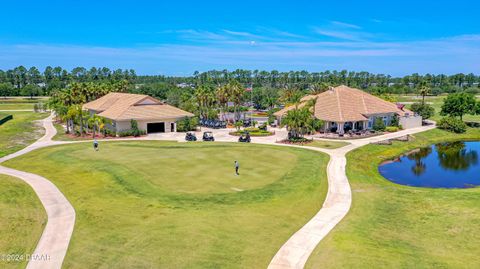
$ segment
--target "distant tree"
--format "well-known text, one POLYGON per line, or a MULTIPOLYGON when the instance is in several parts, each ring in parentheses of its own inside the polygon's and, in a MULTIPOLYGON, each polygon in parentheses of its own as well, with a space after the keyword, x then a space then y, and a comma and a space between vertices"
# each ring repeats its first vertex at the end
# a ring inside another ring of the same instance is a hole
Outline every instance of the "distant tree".
POLYGON ((435 114, 435 110, 431 105, 427 104, 423 104, 419 102, 411 105, 411 110, 416 113, 420 115, 423 119, 428 119, 432 117, 435 114))
POLYGON ((463 115, 468 114, 476 114, 480 111, 478 109, 479 107, 473 94, 463 93, 454 93, 448 95, 445 99, 441 109, 441 115, 445 116, 447 115, 453 117, 459 117, 461 121, 463 119, 463 115))
POLYGON ((13 94, 13 87, 10 83, 4 82, 5 83, 0 83, 0 95, 4 97, 6 99, 8 95, 9 96, 13 94))
POLYGON ((244 99, 244 96, 245 90, 239 82, 235 80, 232 80, 226 85, 227 89, 227 93, 229 101, 233 102, 234 110, 234 118, 235 122, 239 120, 240 118, 240 113, 239 108, 242 103, 244 99))
POLYGON ((418 91, 419 93, 422 97, 422 104, 425 104, 425 95, 426 97, 429 93, 430 91, 430 88, 426 82, 421 82, 423 83, 420 83, 418 91))
POLYGON ((23 87, 20 92, 22 96, 30 96, 31 99, 33 99, 33 96, 37 96, 41 94, 42 92, 41 88, 39 86, 32 84, 28 84, 23 87))
POLYGON ((330 86, 329 84, 322 82, 318 83, 316 83, 312 85, 310 89, 310 93, 315 95, 326 91, 329 90, 330 86))

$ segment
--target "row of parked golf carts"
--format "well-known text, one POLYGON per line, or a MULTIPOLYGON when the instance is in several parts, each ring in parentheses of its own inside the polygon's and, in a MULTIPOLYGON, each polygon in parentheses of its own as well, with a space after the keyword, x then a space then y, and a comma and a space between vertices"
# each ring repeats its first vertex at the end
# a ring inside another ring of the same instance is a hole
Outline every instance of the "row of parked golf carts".
MULTIPOLYGON (((205 141, 215 141, 214 137, 212 132, 208 131, 207 131, 203 133, 202 140, 205 141)), ((240 136, 238 140, 238 142, 244 142, 249 143, 252 141, 248 132, 246 132, 240 136)), ((197 137, 196 137, 195 133, 191 132, 187 132, 185 138, 186 141, 197 141, 197 137)))

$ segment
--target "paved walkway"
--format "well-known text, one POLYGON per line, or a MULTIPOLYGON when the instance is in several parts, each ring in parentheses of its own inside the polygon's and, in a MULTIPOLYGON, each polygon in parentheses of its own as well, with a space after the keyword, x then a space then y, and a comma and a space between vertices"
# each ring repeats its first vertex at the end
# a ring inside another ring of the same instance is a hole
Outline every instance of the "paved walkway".
MULTIPOLYGON (((268 137, 252 137, 252 143, 303 148, 326 153, 331 157, 327 167, 328 187, 327 197, 320 211, 285 243, 273 258, 268 268, 273 269, 282 268, 303 268, 310 255, 318 244, 343 218, 349 211, 352 199, 350 186, 345 172, 346 160, 345 154, 350 151, 367 144, 425 131, 435 128, 435 126, 426 126, 369 138, 350 140, 341 140, 352 144, 341 148, 329 150, 315 147, 280 144, 276 142, 286 137, 286 130, 275 129, 276 135, 268 137)), ((41 268, 60 268, 66 253, 73 230, 75 219, 75 211, 63 194, 48 180, 37 175, 0 166, 0 173, 20 178, 32 186, 46 209, 48 217, 48 222, 34 253, 39 255, 46 254, 50 256, 50 261, 30 261, 27 267, 32 269, 41 268)), ((46 131, 45 135, 33 144, 13 154, 0 158, 0 163, 39 148, 55 145, 86 142, 92 141, 51 141, 52 137, 56 134, 56 130, 52 123, 52 116, 42 121, 46 131)), ((139 138, 113 139, 103 141, 136 140, 170 140, 184 142, 184 133, 166 133, 164 134, 155 134, 139 138)), ((196 132, 199 139, 203 131, 213 131, 216 141, 223 142, 236 142, 238 137, 228 135, 231 130, 210 130, 202 127, 202 132, 196 132)))
MULTIPOLYGON (((65 256, 69 245, 75 222, 75 212, 73 207, 57 187, 46 178, 30 173, 20 171, 6 167, 0 166, 0 174, 4 174, 18 178, 30 185, 38 196, 47 213, 48 220, 44 230, 30 261, 27 266, 27 269, 52 269, 61 268, 65 256)), ((57 133, 52 123, 52 116, 50 116, 42 121, 46 131, 44 136, 31 145, 19 151, 7 156, 0 158, 0 163, 39 148, 62 143, 54 142, 50 139, 57 133)))
POLYGON ((346 174, 346 153, 367 144, 425 131, 435 128, 435 126, 425 126, 401 131, 374 137, 352 140, 342 140, 352 143, 344 147, 332 150, 328 150, 305 146, 300 147, 324 152, 330 155, 330 160, 327 167, 328 187, 328 191, 326 199, 321 209, 313 218, 291 237, 280 249, 271 261, 268 267, 270 269, 303 268, 312 252, 318 244, 343 218, 349 211, 352 199, 350 186, 346 174))

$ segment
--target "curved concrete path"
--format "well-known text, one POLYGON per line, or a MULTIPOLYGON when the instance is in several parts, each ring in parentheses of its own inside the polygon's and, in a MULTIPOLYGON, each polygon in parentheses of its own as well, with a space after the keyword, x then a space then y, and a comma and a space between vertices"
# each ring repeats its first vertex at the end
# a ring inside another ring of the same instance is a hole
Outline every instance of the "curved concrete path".
MULTIPOLYGON (((47 213, 48 220, 41 237, 33 253, 27 266, 27 269, 52 269, 61 268, 65 256, 69 245, 75 222, 75 212, 73 207, 55 185, 45 178, 34 174, 0 166, 0 173, 21 179, 31 186, 39 198, 47 213)), ((40 148, 61 143, 51 141, 51 138, 57 133, 52 123, 53 116, 51 115, 43 121, 43 125, 46 131, 44 136, 34 143, 23 149, 0 159, 0 163, 31 151, 40 148)))
POLYGON ((268 267, 270 269, 303 268, 309 257, 315 248, 320 242, 344 217, 350 209, 352 198, 350 186, 346 174, 346 154, 350 151, 365 145, 376 142, 425 131, 435 128, 435 125, 409 129, 384 135, 369 138, 344 141, 352 143, 344 147, 332 150, 322 149, 305 146, 300 147, 323 152, 330 154, 330 160, 327 167, 328 187, 328 192, 323 205, 319 212, 284 244, 273 258, 268 267))

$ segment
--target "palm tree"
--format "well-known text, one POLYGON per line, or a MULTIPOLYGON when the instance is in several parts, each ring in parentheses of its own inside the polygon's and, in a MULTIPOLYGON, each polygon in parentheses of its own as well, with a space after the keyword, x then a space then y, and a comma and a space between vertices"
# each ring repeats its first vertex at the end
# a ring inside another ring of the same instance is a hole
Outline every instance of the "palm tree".
POLYGON ((330 86, 326 83, 322 82, 320 83, 316 83, 311 86, 310 90, 311 94, 312 94, 316 95, 326 91, 329 90, 330 86))
POLYGON ((299 102, 303 94, 298 88, 294 87, 285 86, 281 94, 280 100, 285 104, 290 104, 299 102))
POLYGON ((226 87, 227 86, 221 86, 217 88, 216 93, 216 97, 220 107, 222 115, 222 120, 225 120, 225 111, 227 110, 228 100, 228 91, 226 87))
POLYGON ((324 123, 314 117, 315 98, 306 102, 301 108, 297 102, 295 109, 288 111, 286 116, 282 120, 282 124, 286 125, 289 133, 289 138, 302 138, 306 134, 314 131, 320 128, 324 123))
POLYGON ((82 136, 84 132, 85 122, 87 114, 85 112, 80 104, 75 104, 77 105, 73 105, 72 108, 75 114, 76 118, 77 120, 78 118, 80 129, 80 136, 82 136))
POLYGON ((97 129, 98 129, 99 134, 104 125, 104 118, 103 118, 95 114, 92 114, 88 119, 88 124, 92 126, 92 137, 95 138, 95 134, 97 129))
POLYGON ((430 89, 427 84, 422 82, 419 89, 419 93, 422 97, 422 105, 426 104, 425 103, 425 97, 430 91, 430 89))
POLYGON ((77 117, 77 108, 74 106, 70 106, 65 116, 65 119, 67 127, 67 132, 69 132, 69 126, 73 127, 72 128, 72 132, 75 133, 75 120, 77 117))
POLYGON ((239 82, 235 80, 231 80, 226 86, 227 95, 229 100, 233 102, 234 108, 234 120, 235 122, 239 120, 240 118, 240 114, 238 110, 238 109, 242 102, 244 97, 244 93, 245 91, 239 82))
POLYGON ((208 112, 211 108, 213 105, 215 101, 215 96, 213 87, 212 87, 208 85, 201 85, 196 89, 195 94, 195 96, 199 107, 200 115, 203 118, 208 118, 208 112))

